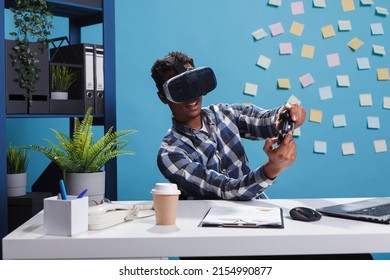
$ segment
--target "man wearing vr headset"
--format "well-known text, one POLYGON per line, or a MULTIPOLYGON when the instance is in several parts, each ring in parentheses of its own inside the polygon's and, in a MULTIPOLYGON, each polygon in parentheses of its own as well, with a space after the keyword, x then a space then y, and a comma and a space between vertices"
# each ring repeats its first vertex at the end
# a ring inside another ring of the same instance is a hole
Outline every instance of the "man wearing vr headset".
POLYGON ((212 199, 249 200, 256 197, 266 198, 264 191, 273 184, 277 176, 284 170, 293 164, 296 158, 296 146, 291 131, 287 133, 282 141, 277 137, 279 116, 282 112, 288 111, 296 128, 302 125, 306 116, 306 112, 304 108, 296 104, 286 104, 277 108, 266 110, 253 105, 231 104, 214 104, 202 109, 202 97, 211 91, 216 87, 216 79, 211 67, 195 67, 193 59, 181 52, 170 52, 167 56, 155 62, 151 69, 152 75, 158 90, 158 96, 163 103, 168 105, 172 113, 172 126, 165 136, 160 147, 157 160, 159 169, 168 180, 177 184, 181 192, 181 199, 212 199), (254 170, 250 170, 249 163, 241 139, 266 140, 263 149, 269 160, 254 170))

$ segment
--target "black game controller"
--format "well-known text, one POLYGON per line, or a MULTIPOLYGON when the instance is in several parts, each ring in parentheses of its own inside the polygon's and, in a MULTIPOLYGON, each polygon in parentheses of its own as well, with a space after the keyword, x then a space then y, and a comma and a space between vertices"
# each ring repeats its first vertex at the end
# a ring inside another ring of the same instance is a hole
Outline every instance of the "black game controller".
POLYGON ((280 144, 288 133, 289 131, 294 132, 295 124, 293 120, 291 118, 290 114, 288 110, 285 110, 280 114, 279 119, 278 138, 278 143, 280 144))

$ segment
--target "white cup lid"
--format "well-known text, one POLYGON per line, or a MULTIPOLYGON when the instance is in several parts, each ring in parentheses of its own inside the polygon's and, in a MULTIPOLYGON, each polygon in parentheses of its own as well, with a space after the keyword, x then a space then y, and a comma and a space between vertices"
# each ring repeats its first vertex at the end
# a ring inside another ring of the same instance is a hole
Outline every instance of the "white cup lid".
POLYGON ((154 188, 151 192, 152 194, 167 195, 178 195, 181 193, 176 184, 170 183, 157 183, 154 188))

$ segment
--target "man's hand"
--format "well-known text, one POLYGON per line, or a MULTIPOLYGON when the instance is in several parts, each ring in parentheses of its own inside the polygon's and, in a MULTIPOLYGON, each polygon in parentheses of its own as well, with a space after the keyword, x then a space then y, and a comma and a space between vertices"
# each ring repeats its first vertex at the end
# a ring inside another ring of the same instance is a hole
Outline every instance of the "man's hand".
POLYGON ((278 142, 278 138, 267 138, 264 145, 263 150, 268 157, 268 161, 264 165, 264 172, 267 178, 272 179, 276 178, 281 172, 289 167, 295 162, 297 153, 296 152, 296 145, 293 139, 292 132, 289 132, 284 139, 279 145, 275 147, 273 145, 278 142))
MULTIPOLYGON (((287 103, 279 110, 279 114, 284 111, 287 110, 289 111, 291 118, 295 123, 295 128, 299 127, 300 126, 304 123, 306 116, 306 112, 305 108, 297 104, 287 103)), ((279 120, 279 117, 276 119, 279 120)))

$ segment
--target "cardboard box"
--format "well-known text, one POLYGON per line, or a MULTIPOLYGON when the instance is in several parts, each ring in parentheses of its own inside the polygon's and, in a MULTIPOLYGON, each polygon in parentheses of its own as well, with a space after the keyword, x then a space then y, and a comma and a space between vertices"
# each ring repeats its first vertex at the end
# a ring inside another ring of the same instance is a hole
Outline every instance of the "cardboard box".
POLYGON ((53 235, 70 236, 78 234, 84 232, 88 230, 88 196, 78 199, 74 196, 68 196, 68 200, 64 200, 60 199, 56 196, 54 196, 44 199, 44 224, 46 231, 46 235, 53 235))

